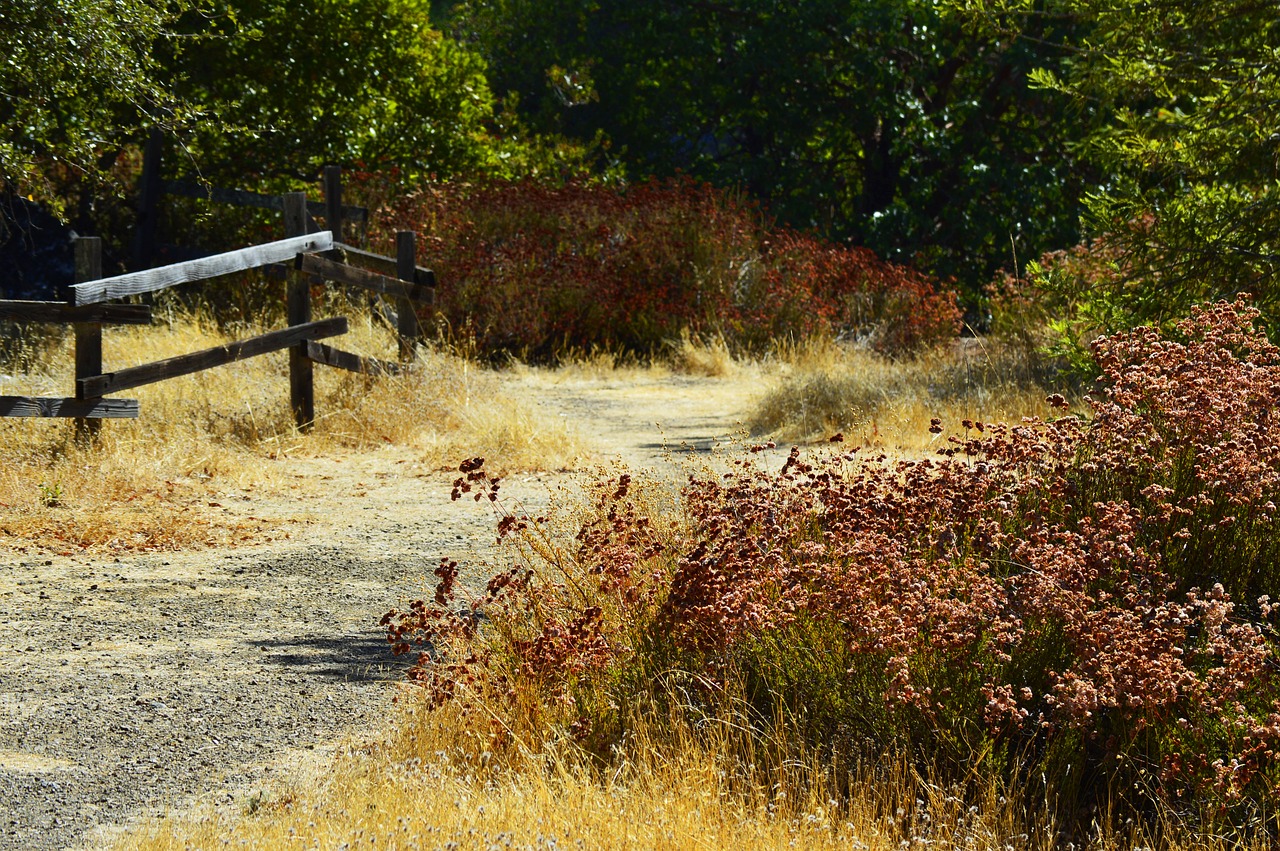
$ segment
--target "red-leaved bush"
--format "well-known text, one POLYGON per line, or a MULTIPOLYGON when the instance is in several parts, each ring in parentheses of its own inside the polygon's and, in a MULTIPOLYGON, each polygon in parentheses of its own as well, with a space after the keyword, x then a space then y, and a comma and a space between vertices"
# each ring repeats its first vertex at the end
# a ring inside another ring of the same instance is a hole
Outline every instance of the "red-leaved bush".
POLYGON ((511 352, 536 359, 551 359, 567 351, 606 348, 649 354, 660 350, 687 330, 697 335, 721 335, 736 348, 761 348, 774 339, 822 332, 861 337, 879 351, 899 355, 955 336, 960 325, 955 293, 916 271, 880 261, 869 250, 838 247, 810 236, 787 232, 769 233, 758 210, 732 194, 686 179, 618 186, 577 183, 554 187, 533 182, 453 183, 431 185, 385 207, 373 231, 387 241, 392 229, 412 228, 424 236, 423 258, 438 272, 437 310, 456 333, 466 327, 480 353, 493 356, 511 352))
MULTIPOLYGON (((1280 556, 1280 353, 1255 326, 1256 310, 1242 301, 1197 309, 1171 339, 1143 328, 1095 344, 1106 390, 1090 403, 1093 415, 1010 425, 967 422, 936 459, 889 461, 848 452, 808 461, 795 449, 780 470, 767 471, 744 459, 728 475, 692 475, 681 493, 679 523, 629 474, 596 485, 572 541, 543 520, 505 512, 498 531, 516 545, 516 562, 474 595, 461 592, 448 565, 437 600, 386 616, 390 637, 400 651, 426 643, 411 674, 438 703, 460 696, 568 729, 595 753, 607 754, 642 706, 673 707, 769 734, 781 724, 804 753, 853 758, 902 749, 933 768, 964 775, 978 759, 1010 772, 1010 783, 1042 774, 1070 819, 1076 805, 1113 795, 1140 810, 1152 800, 1240 817, 1280 794, 1280 667, 1272 622, 1280 556)), ((454 491, 497 500, 496 485, 473 460, 454 491)))

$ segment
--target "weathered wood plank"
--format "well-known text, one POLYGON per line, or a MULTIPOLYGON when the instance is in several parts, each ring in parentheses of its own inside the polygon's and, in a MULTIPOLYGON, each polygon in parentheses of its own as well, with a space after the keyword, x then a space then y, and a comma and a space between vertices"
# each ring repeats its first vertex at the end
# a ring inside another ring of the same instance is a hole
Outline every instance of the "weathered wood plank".
POLYGON ((331 250, 333 244, 330 233, 324 232, 286 239, 158 268, 75 284, 71 288, 73 303, 77 305, 90 304, 160 290, 182 283, 210 278, 289 260, 296 254, 331 250))
MULTIPOLYGON (((301 431, 308 431, 314 426, 315 412, 313 365, 307 355, 305 343, 299 343, 290 347, 289 355, 290 377, 290 404, 296 427, 301 431)), ((289 277, 286 289, 286 304, 288 324, 293 327, 311 322, 310 285, 297 274, 289 277)), ((283 195, 284 209, 284 223, 286 236, 298 236, 307 233, 306 197, 304 193, 299 192, 283 195)))
POLYGON ((256 337, 186 355, 77 380, 77 391, 84 397, 98 396, 193 373, 286 348, 310 340, 346 334, 348 323, 346 317, 335 317, 264 334, 256 337))
MULTIPOLYGON (((73 325, 75 339, 74 358, 74 375, 76 379, 101 374, 103 353, 102 324, 95 322, 80 322, 73 325)), ((101 237, 77 237, 73 242, 75 270, 75 281, 80 282, 101 279, 102 273, 101 237)), ((101 421, 95 418, 78 417, 73 420, 77 442, 92 444, 100 433, 101 421)), ((83 400, 89 398, 77 390, 76 397, 83 400)))
MULTIPOLYGON (((416 356, 415 345, 421 334, 418 318, 413 304, 407 298, 398 298, 397 303, 397 332, 400 344, 400 360, 406 362, 412 362, 416 356)), ((412 280, 416 273, 416 233, 412 231, 396 231, 397 257, 397 277, 401 280, 407 282, 412 280)))
MULTIPOLYGON (((164 182, 163 187, 164 193, 237 206, 244 206, 278 211, 283 211, 283 203, 280 195, 266 195, 247 191, 205 186, 195 182, 179 180, 164 182)), ((342 206, 343 218, 363 223, 368 221, 368 209, 357 206, 342 206)), ((314 216, 326 214, 326 205, 321 202, 308 201, 307 206, 308 212, 314 216)))
POLYGON ((140 410, 138 400, 111 398, 77 399, 69 398, 0 396, 0 417, 70 417, 86 419, 117 418, 137 418, 140 410))
POLYGON ((400 364, 357 355, 331 347, 325 344, 312 341, 307 341, 308 357, 316 363, 365 375, 376 375, 380 374, 395 375, 401 374, 403 369, 400 364))
POLYGON ((298 255, 295 261, 295 267, 304 273, 340 283, 360 287, 399 298, 407 298, 425 305, 431 305, 434 301, 434 291, 429 287, 405 282, 357 267, 334 262, 314 255, 298 255))
MULTIPOLYGON (((332 255, 337 255, 340 262, 366 269, 388 277, 394 277, 398 275, 397 259, 369 252, 335 241, 332 255)), ((413 282, 418 286, 435 287, 436 281, 433 270, 418 266, 415 270, 413 282)))
POLYGON ((128 324, 149 324, 152 320, 152 308, 148 305, 118 304, 102 303, 75 307, 65 302, 47 301, 0 300, 0 319, 57 324, 80 323, 128 324))

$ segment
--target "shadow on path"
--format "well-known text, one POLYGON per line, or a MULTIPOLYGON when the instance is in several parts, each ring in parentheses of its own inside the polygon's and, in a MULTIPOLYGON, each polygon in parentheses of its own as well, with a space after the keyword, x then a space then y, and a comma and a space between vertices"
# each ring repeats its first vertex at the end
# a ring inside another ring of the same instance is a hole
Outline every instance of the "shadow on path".
POLYGON ((373 635, 313 636, 254 641, 250 644, 262 651, 262 659, 313 677, 333 681, 366 682, 395 680, 401 677, 407 664, 407 657, 396 658, 384 636, 378 633, 373 635))

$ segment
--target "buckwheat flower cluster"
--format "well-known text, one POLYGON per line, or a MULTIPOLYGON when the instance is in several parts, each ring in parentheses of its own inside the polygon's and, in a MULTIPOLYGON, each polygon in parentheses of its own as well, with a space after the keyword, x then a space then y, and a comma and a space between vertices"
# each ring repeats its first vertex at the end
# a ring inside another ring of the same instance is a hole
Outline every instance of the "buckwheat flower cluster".
MULTIPOLYGON (((1096 342, 1102 389, 1079 417, 1053 396, 1060 417, 1012 424, 966 422, 934 458, 893 461, 842 449, 809 459, 797 449, 773 472, 744 457, 725 475, 690 475, 673 525, 629 474, 596 483, 570 541, 543 520, 508 514, 499 522, 522 556, 466 607, 491 619, 487 628, 450 606, 422 604, 388 619, 393 643, 452 647, 447 654, 422 652, 414 674, 441 703, 480 683, 495 697, 554 706, 563 724, 602 752, 625 731, 627 706, 673 706, 763 731, 773 723, 801 733, 808 754, 873 753, 896 747, 963 776, 977 754, 992 754, 1068 784, 1083 796, 1122 786, 1171 802, 1209 797, 1229 809, 1280 794, 1280 670, 1274 626, 1280 544, 1275 505, 1280 496, 1280 353, 1256 327, 1257 312, 1240 300, 1199 309, 1168 338, 1147 327, 1096 342)), ((436 602, 459 592, 448 567, 436 602)), ((473 467, 469 484, 484 492, 483 471, 473 467)))

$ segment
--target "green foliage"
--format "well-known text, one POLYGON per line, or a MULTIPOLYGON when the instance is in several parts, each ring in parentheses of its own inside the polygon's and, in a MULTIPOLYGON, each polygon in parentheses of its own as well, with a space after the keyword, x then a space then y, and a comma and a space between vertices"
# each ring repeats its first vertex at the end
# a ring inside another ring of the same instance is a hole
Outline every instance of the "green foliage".
POLYGON ((173 125, 190 117, 173 98, 154 58, 153 49, 168 38, 168 25, 188 4, 183 0, 0 0, 0 155, 0 187, 35 196, 60 211, 61 203, 54 195, 51 173, 69 169, 73 174, 103 177, 120 146, 143 126, 155 124, 173 125))
POLYGON ((191 142, 203 174, 241 184, 254 174, 267 178, 314 180, 325 164, 396 166, 409 175, 468 173, 489 164, 496 155, 485 131, 493 110, 482 60, 473 52, 430 28, 425 5, 411 0, 330 0, 278 3, 261 0, 237 0, 218 6, 215 14, 189 15, 185 22, 202 36, 168 61, 178 77, 177 88, 191 100, 219 113, 220 121, 198 126, 191 142))
MULTIPOLYGON (((740 185, 792 226, 817 228, 828 236, 869 246, 882 256, 975 284, 1017 256, 1027 257, 1076 241, 1080 196, 1089 181, 1070 149, 1088 124, 1090 109, 1068 109, 1069 99, 1028 86, 1030 69, 1059 61, 1033 40, 988 38, 929 0, 788 3, 764 0, 680 4, 610 0, 472 0, 461 5, 452 24, 459 37, 476 44, 489 61, 494 92, 516 94, 519 112, 537 129, 590 140, 603 131, 617 156, 636 173, 669 175, 681 170, 720 185, 740 185)), ((1050 16, 1035 23, 1042 39, 1055 41, 1069 22, 1050 16)))
MULTIPOLYGON (((1033 79, 1042 90, 1062 93, 1079 103, 1096 104, 1108 120, 1089 136, 1084 154, 1114 178, 1088 200, 1088 221, 1095 234, 1104 234, 1125 256, 1123 267, 1081 295, 1080 304, 1104 323, 1094 330, 1113 330, 1145 322, 1168 324, 1185 315, 1192 304, 1249 291, 1272 326, 1280 319, 1280 60, 1280 16, 1271 0, 1233 0, 1209 5, 1191 0, 1087 0, 1058 6, 1078 19, 1088 36, 1066 39, 1062 46, 1073 58, 1058 69, 1040 68, 1033 79)), ((1007 34, 1027 35, 1027 25, 1041 13, 1040 4, 1019 0, 994 4, 967 4, 980 10, 973 18, 1007 34)))
POLYGON ((48 508, 54 508, 63 506, 63 488, 60 482, 55 481, 52 485, 41 482, 38 486, 41 504, 48 508))

